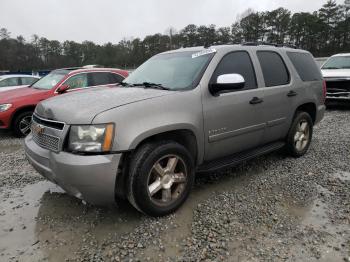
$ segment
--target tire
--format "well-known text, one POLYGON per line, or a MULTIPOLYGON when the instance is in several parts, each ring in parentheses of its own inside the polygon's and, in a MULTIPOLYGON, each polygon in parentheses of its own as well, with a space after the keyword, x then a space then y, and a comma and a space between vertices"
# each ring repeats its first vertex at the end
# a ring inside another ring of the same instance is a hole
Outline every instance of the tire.
POLYGON ((17 137, 23 137, 27 136, 30 132, 30 127, 31 119, 33 112, 31 111, 25 111, 16 116, 16 117, 13 122, 12 130, 14 135, 17 137))
POLYGON ((132 205, 140 211, 148 215, 157 217, 167 215, 172 213, 182 205, 189 195, 193 185, 195 174, 193 158, 186 148, 176 142, 170 141, 160 141, 143 145, 134 154, 130 162, 127 198, 132 205))
POLYGON ((296 158, 300 157, 306 154, 308 150, 312 140, 313 130, 313 122, 310 115, 306 112, 300 112, 298 111, 295 116, 288 134, 286 143, 286 147, 287 153, 296 158))

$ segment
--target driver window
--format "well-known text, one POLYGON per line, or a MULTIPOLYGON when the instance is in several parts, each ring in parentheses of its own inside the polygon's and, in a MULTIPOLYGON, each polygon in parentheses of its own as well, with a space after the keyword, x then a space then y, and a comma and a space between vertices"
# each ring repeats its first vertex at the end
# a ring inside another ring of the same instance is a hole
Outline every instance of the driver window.
POLYGON ((88 87, 88 79, 87 74, 77 74, 79 75, 75 75, 69 78, 63 85, 69 85, 70 89, 72 89, 83 88, 88 87))
POLYGON ((257 88, 257 83, 254 68, 250 57, 248 53, 244 51, 239 51, 237 52, 233 52, 228 54, 222 58, 215 71, 212 77, 211 82, 216 81, 219 75, 228 74, 239 74, 243 76, 245 80, 245 85, 244 90, 257 88))

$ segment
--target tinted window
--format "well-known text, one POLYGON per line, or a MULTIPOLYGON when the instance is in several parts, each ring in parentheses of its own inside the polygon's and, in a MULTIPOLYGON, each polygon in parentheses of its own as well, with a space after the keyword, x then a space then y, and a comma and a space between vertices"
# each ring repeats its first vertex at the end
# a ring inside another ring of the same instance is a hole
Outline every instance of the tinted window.
POLYGON ((211 80, 213 82, 217 81, 218 76, 225 74, 239 74, 243 76, 245 80, 245 85, 244 89, 250 89, 257 88, 257 84, 256 80, 255 73, 252 62, 248 53, 243 51, 236 52, 230 53, 223 58, 218 65, 215 71, 211 80))
POLYGON ((14 77, 10 77, 12 78, 7 78, 1 81, 0 83, 0 87, 18 86, 19 84, 18 78, 14 77))
POLYGON ((287 54, 293 64, 299 75, 303 82, 304 81, 313 81, 322 80, 322 75, 313 58, 309 53, 304 53, 288 52, 287 54))
POLYGON ((21 84, 24 85, 30 85, 37 81, 38 80, 37 78, 29 77, 22 77, 21 80, 21 84))
POLYGON ((290 80, 289 78, 289 74, 285 64, 281 57, 278 53, 270 51, 258 51, 257 54, 263 73, 264 78, 266 87, 284 85, 288 84, 290 80))
POLYGON ((88 79, 87 74, 79 74, 71 77, 66 81, 65 82, 63 85, 69 85, 70 89, 82 88, 90 86, 88 84, 88 79))
POLYGON ((92 85, 95 86, 101 85, 105 85, 113 83, 113 82, 110 76, 110 73, 106 72, 96 72, 91 74, 92 80, 92 85))
POLYGON ((110 73, 112 79, 112 83, 121 83, 124 79, 125 78, 120 75, 111 73, 111 75, 110 73))

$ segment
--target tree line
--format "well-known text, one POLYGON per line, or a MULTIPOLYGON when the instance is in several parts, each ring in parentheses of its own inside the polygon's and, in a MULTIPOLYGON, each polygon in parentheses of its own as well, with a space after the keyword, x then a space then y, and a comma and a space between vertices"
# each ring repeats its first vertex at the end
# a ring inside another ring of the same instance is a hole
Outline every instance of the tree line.
POLYGON ((312 13, 304 12, 294 13, 284 8, 263 12, 259 12, 249 9, 237 17, 236 21, 230 26, 217 28, 214 24, 207 26, 203 25, 199 26, 191 24, 178 31, 171 27, 163 34, 156 34, 147 36, 143 39, 137 38, 127 40, 125 39, 116 44, 110 43, 100 45, 90 41, 79 43, 72 41, 60 42, 33 35, 28 42, 23 36, 11 37, 11 33, 5 28, 0 28, 0 70, 8 70, 15 71, 48 69, 95 64, 111 67, 128 68, 133 68, 139 65, 152 56, 163 51, 185 47, 218 44, 250 42, 266 42, 278 44, 287 44, 308 50, 315 56, 327 56, 336 53, 350 51, 350 1, 346 0, 344 4, 337 4, 335 0, 328 0, 319 10, 312 13))

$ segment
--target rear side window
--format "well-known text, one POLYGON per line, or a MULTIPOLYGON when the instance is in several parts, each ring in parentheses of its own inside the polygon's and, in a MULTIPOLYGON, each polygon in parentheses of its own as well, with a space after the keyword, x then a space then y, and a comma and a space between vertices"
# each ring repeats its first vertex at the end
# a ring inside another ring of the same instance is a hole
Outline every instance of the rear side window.
POLYGON ((304 81, 317 81, 322 80, 322 76, 320 71, 315 62, 311 54, 307 53, 287 52, 287 54, 299 75, 303 82, 304 81))
POLYGON ((24 85, 30 85, 37 81, 38 80, 37 78, 29 77, 22 77, 21 80, 21 84, 24 85))
POLYGON ((221 60, 216 69, 212 77, 211 81, 213 82, 217 80, 218 76, 225 74, 239 74, 243 76, 245 80, 245 85, 244 89, 252 89, 257 88, 257 84, 256 79, 254 68, 250 57, 248 53, 244 51, 240 51, 234 52, 228 54, 221 60))
POLYGON ((110 84, 115 83, 111 77, 111 74, 108 72, 96 72, 91 74, 92 80, 92 84, 93 86, 106 85, 110 84))
POLYGON ((19 78, 15 77, 10 77, 12 78, 7 78, 1 81, 0 83, 0 87, 4 87, 17 86, 19 85, 19 78))
POLYGON ((278 53, 270 51, 258 51, 257 54, 262 70, 265 82, 265 86, 268 87, 284 85, 288 84, 290 81, 289 73, 284 62, 282 58, 278 53))

